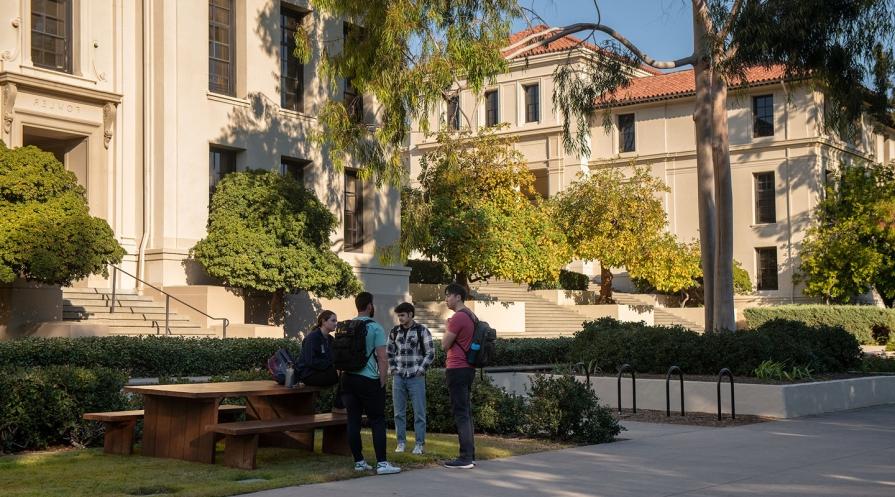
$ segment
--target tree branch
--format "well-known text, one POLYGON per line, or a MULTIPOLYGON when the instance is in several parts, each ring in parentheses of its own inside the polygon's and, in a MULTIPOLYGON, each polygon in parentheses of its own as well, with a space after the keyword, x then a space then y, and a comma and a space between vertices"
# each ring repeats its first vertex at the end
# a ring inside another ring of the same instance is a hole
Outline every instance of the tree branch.
POLYGON ((686 57, 672 61, 658 61, 646 54, 625 37, 612 28, 598 23, 578 23, 559 28, 553 28, 530 35, 506 48, 513 51, 503 58, 510 60, 522 54, 539 47, 548 45, 552 42, 571 34, 586 30, 599 31, 607 34, 619 42, 632 52, 640 60, 647 65, 659 69, 669 69, 692 64, 695 60, 692 54, 686 57), (544 37, 533 43, 527 43, 530 39, 544 37))
POLYGON ((730 12, 729 16, 719 36, 720 42, 721 40, 722 44, 727 37, 739 13, 739 11, 742 5, 742 0, 735 0, 730 12))

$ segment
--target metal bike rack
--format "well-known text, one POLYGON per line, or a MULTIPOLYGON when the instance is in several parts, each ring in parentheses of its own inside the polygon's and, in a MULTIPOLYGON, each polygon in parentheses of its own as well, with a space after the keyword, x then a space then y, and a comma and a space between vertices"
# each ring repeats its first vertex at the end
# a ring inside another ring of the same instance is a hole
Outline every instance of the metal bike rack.
POLYGON ((681 416, 685 416, 684 401, 684 380, 682 371, 678 366, 674 365, 668 369, 666 376, 666 416, 670 418, 670 378, 673 373, 677 372, 680 382, 680 396, 681 416))
POLYGON ((622 410, 621 379, 625 371, 630 371, 632 380, 632 411, 636 414, 636 373, 633 367, 629 364, 623 364, 619 369, 617 380, 618 404, 618 410, 620 414, 622 410))
POLYGON ((721 385, 723 377, 726 376, 729 378, 730 384, 731 412, 731 419, 735 419, 735 407, 734 384, 734 378, 731 372, 728 368, 722 368, 719 373, 717 383, 717 398, 718 420, 722 420, 721 395, 721 385))
POLYGON ((572 365, 572 370, 577 373, 583 372, 586 377, 586 383, 589 388, 591 383, 590 380, 591 375, 596 368, 594 366, 597 361, 593 360, 588 363, 578 362, 572 365))

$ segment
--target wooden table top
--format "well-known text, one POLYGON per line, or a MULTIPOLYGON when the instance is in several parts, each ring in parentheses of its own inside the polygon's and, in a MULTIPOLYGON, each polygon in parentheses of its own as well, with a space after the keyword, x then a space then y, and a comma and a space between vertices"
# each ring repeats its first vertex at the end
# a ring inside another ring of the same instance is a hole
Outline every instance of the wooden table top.
POLYGON ((290 389, 271 380, 262 380, 260 381, 250 381, 207 383, 131 386, 126 386, 123 391, 127 392, 148 395, 188 398, 208 398, 254 396, 291 395, 318 392, 324 388, 302 385, 290 389))

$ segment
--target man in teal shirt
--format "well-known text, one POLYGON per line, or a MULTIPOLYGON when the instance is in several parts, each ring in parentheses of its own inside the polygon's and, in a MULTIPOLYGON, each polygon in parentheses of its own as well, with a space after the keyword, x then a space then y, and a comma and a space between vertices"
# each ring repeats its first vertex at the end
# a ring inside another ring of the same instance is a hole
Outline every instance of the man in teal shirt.
POLYGON ((373 296, 368 292, 362 292, 355 297, 355 304, 359 315, 354 319, 366 321, 366 354, 368 358, 364 368, 356 371, 347 371, 342 376, 342 399, 346 408, 348 417, 347 429, 349 445, 355 460, 355 471, 364 471, 373 469, 364 459, 362 441, 360 433, 362 417, 366 413, 372 432, 373 443, 377 460, 376 473, 381 475, 399 473, 401 469, 390 464, 386 457, 386 421, 385 417, 386 385, 388 368, 385 331, 373 318, 375 311, 373 304, 373 296))

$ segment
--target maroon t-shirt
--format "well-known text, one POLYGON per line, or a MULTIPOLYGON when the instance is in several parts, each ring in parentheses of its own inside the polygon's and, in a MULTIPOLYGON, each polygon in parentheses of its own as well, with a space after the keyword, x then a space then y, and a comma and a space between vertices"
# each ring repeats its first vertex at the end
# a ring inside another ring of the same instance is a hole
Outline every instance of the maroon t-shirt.
POLYGON ((473 367, 466 361, 466 352, 469 348, 474 334, 474 324, 472 319, 466 311, 455 312, 452 317, 447 320, 447 331, 457 336, 454 343, 447 352, 446 365, 446 369, 463 368, 473 367))

